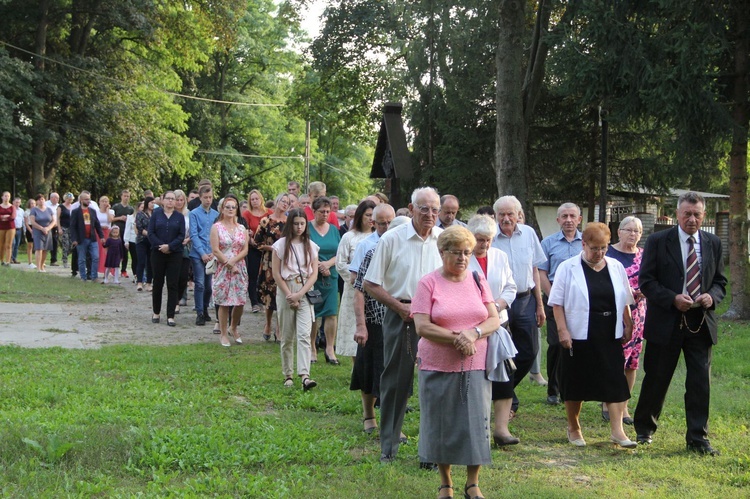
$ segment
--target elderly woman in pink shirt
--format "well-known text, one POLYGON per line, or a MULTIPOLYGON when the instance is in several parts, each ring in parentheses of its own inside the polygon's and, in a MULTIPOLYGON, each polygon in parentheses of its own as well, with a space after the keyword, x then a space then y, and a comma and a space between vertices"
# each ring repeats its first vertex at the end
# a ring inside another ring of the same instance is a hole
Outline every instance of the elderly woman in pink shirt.
POLYGON ((419 370, 420 434, 418 449, 420 462, 437 462, 441 480, 438 497, 453 497, 452 490, 451 464, 467 465, 467 482, 464 488, 465 497, 482 498, 478 478, 481 465, 491 463, 489 423, 490 414, 491 382, 485 378, 485 364, 487 348, 487 337, 501 325, 491 291, 482 273, 473 274, 469 269, 469 263, 476 241, 472 233, 462 226, 451 226, 439 235, 438 246, 444 266, 422 277, 411 305, 416 329, 420 337, 417 359, 419 370))

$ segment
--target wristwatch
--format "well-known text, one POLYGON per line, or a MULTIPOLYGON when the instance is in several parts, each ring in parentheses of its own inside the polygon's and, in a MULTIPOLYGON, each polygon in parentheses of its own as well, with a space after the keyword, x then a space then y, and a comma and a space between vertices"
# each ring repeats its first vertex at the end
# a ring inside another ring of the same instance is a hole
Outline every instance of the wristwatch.
POLYGON ((477 339, 480 339, 482 335, 482 332, 480 328, 478 327, 474 327, 474 329, 476 332, 478 336, 477 339))

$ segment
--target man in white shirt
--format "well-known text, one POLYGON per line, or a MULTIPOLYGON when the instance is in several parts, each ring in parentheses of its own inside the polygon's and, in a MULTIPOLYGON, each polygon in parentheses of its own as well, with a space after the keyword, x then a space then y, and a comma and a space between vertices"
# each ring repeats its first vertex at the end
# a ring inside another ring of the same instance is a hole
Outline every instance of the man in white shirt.
MULTIPOLYGON (((542 326, 545 320, 538 267, 546 261, 540 242, 533 228, 518 222, 518 215, 522 208, 519 200, 514 196, 502 196, 493 205, 499 227, 499 231, 492 245, 507 253, 517 290, 516 298, 509 313, 509 328, 518 353, 514 360, 517 369, 513 375, 514 388, 524 379, 529 372, 539 348, 539 336, 537 328, 542 326)), ((514 393, 511 416, 517 411, 519 403, 514 393)))
MULTIPOLYGON (((437 239, 442 230, 434 225, 440 209, 440 199, 434 188, 427 187, 416 189, 413 193, 409 207, 413 216, 412 221, 386 233, 381 237, 369 268, 365 276, 364 288, 368 294, 387 307, 383 323, 384 369, 381 378, 381 462, 390 462, 394 460, 402 440, 401 433, 407 403, 413 380, 418 338, 410 312, 410 304, 419 280, 426 274, 441 266, 442 262, 437 246, 437 239)), ((420 463, 420 467, 434 469, 434 463, 420 463)))

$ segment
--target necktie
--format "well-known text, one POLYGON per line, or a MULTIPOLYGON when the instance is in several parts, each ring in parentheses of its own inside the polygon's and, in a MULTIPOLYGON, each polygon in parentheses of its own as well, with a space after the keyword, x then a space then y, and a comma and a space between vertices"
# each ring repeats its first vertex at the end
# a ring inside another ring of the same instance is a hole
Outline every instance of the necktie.
POLYGON ((700 293, 700 270, 694 245, 696 240, 691 235, 687 240, 689 248, 688 249, 688 253, 686 261, 686 288, 687 292, 694 301, 700 293))

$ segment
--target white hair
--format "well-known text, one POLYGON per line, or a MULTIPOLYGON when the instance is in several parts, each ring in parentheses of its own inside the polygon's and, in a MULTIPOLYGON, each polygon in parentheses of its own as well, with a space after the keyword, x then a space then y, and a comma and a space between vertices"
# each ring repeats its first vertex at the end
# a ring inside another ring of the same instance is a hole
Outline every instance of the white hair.
POLYGON ((469 220, 467 224, 467 228, 472 234, 486 236, 493 240, 497 234, 498 227, 496 221, 488 215, 474 215, 469 220))
POLYGON ((638 218, 634 216, 626 216, 620 223, 618 229, 622 229, 627 225, 630 223, 634 223, 639 231, 643 233, 643 228, 642 221, 638 218))
POLYGON ((436 189, 432 187, 420 187, 422 188, 417 188, 412 192, 411 199, 411 203, 415 205, 417 204, 417 200, 421 195, 429 193, 435 196, 439 201, 440 197, 436 189))
POLYGON ((522 206, 519 200, 515 196, 511 195, 506 195, 508 196, 503 196, 497 199, 493 205, 493 212, 497 213, 501 205, 508 203, 512 204, 512 205, 517 215, 522 210, 522 206))

